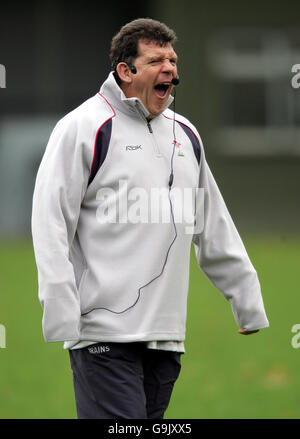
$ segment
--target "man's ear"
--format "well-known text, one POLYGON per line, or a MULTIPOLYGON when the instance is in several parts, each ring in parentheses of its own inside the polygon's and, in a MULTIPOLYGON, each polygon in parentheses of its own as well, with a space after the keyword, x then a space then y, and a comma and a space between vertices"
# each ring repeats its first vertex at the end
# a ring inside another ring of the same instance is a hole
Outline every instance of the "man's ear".
POLYGON ((127 84, 130 84, 132 81, 132 74, 128 65, 124 62, 121 62, 117 65, 116 70, 121 81, 127 84))

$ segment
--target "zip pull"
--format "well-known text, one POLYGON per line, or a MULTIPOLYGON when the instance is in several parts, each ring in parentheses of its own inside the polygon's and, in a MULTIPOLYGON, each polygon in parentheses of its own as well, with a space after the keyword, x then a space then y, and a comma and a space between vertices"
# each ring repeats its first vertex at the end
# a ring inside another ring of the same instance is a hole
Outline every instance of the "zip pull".
POLYGON ((147 123, 148 129, 151 134, 153 134, 153 131, 151 125, 149 121, 147 121, 147 123))

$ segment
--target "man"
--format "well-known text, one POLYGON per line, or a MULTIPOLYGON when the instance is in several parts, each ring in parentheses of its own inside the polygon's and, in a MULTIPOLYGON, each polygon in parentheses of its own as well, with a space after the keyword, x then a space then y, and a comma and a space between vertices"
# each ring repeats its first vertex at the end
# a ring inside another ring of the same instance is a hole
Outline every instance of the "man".
POLYGON ((63 341, 70 354, 78 418, 162 418, 169 403, 173 387, 180 370, 180 357, 184 350, 190 248, 193 241, 200 267, 230 302, 241 334, 250 334, 268 326, 257 275, 249 259, 205 159, 202 143, 194 126, 185 118, 168 109, 173 99, 171 93, 177 81, 177 56, 174 50, 175 34, 165 24, 149 19, 138 19, 124 26, 112 40, 111 53, 112 71, 98 93, 59 121, 51 136, 37 176, 33 202, 32 232, 39 277, 39 296, 43 309, 43 333, 47 342, 63 341), (178 215, 180 209, 193 211, 192 219, 178 215))

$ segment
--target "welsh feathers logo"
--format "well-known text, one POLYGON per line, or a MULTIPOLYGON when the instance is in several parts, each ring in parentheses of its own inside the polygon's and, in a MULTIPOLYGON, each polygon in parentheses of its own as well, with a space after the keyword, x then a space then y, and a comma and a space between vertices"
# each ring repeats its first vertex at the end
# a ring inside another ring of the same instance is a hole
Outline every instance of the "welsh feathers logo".
POLYGON ((178 153, 178 156, 184 156, 184 155, 181 149, 181 144, 175 140, 172 142, 173 146, 174 144, 176 148, 178 153))

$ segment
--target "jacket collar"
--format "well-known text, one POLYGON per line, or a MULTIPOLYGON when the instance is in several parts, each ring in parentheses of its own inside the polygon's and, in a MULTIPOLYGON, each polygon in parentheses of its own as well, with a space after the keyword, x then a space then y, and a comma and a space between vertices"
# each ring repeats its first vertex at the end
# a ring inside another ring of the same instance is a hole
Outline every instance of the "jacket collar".
MULTIPOLYGON (((131 116, 135 115, 140 114, 146 119, 150 114, 143 104, 141 100, 135 97, 129 98, 126 97, 122 90, 118 85, 112 71, 101 87, 100 92, 107 100, 112 106, 117 108, 121 111, 131 115, 131 116)), ((174 99, 170 94, 165 109, 169 107, 174 99)))

